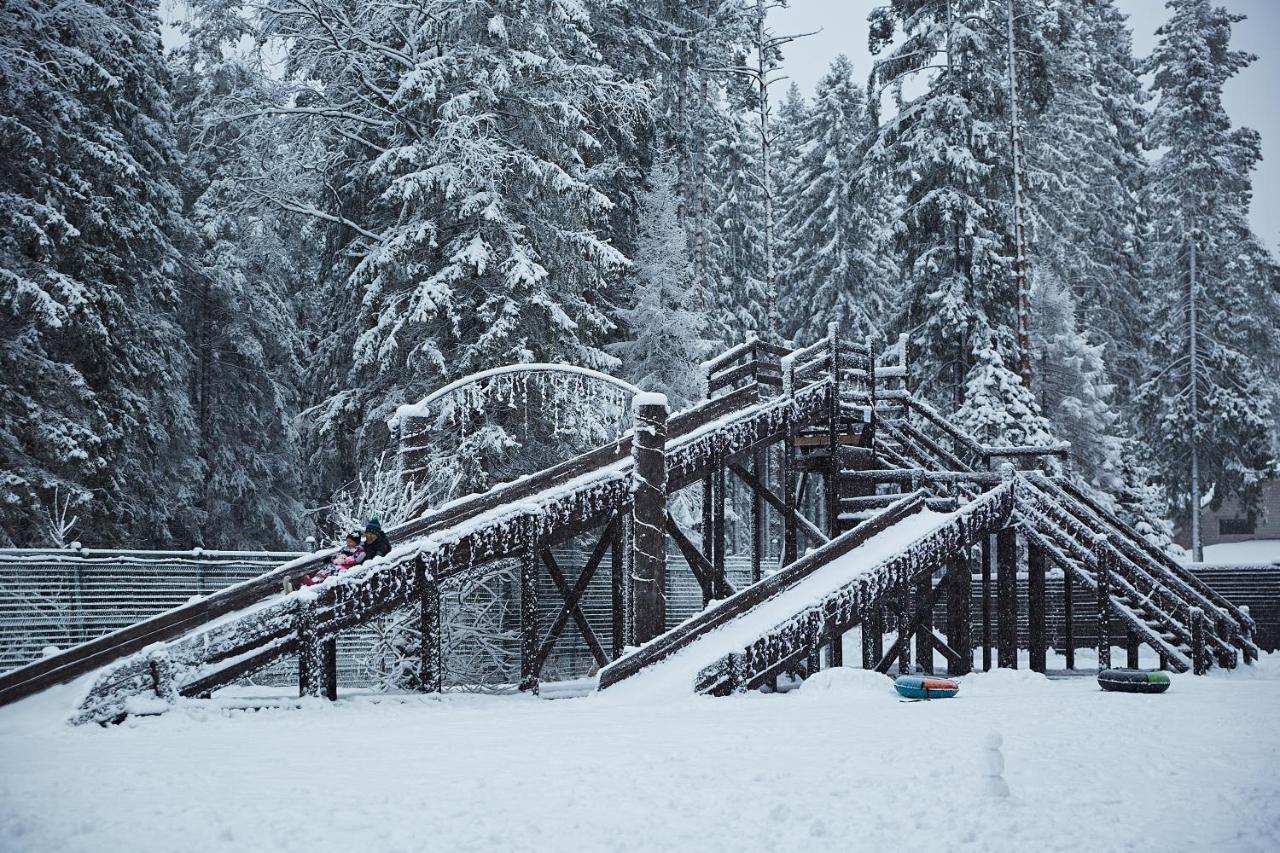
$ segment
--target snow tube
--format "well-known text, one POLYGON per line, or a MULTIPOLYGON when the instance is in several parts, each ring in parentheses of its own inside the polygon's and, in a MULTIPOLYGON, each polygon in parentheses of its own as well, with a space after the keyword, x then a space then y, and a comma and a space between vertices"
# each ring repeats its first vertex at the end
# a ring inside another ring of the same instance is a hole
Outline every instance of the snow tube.
POLYGON ((1165 692, 1171 684, 1167 672, 1124 668, 1102 669, 1098 674, 1099 685, 1105 691, 1152 694, 1165 692))
POLYGON ((931 699, 950 698, 955 696, 959 689, 958 683, 950 680, 931 676, 911 675, 902 675, 895 680, 894 685, 898 693, 904 697, 912 699, 931 699))

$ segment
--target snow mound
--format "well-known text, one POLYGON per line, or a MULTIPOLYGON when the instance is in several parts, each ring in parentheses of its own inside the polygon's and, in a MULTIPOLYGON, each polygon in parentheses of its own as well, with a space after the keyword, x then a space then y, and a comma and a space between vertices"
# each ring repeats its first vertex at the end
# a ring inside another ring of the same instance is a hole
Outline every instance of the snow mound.
POLYGON ((809 695, 833 694, 882 695, 887 698, 895 696, 892 681, 884 675, 875 671, 849 667, 837 667, 822 670, 805 680, 800 687, 801 693, 809 695))
POLYGON ((1019 669, 997 668, 989 671, 976 673, 962 679, 962 695, 1002 695, 1030 690, 1052 689, 1051 683, 1045 675, 1028 669, 1019 669))

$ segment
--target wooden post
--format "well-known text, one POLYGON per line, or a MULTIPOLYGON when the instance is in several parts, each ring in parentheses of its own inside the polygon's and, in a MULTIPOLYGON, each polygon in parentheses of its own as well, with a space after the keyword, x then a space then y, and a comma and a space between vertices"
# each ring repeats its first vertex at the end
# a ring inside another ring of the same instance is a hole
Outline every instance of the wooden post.
POLYGON ((634 469, 633 502, 633 582, 635 641, 640 645, 665 632, 666 612, 665 590, 667 501, 666 489, 665 442, 667 407, 665 396, 655 394, 642 394, 634 397, 634 415, 635 423, 633 447, 634 469))
POLYGON ((896 601, 897 607, 897 631, 899 638, 898 670, 900 674, 907 674, 911 673, 910 650, 910 639, 906 634, 911 621, 912 605, 912 591, 910 585, 905 576, 900 584, 896 601))
POLYGON ((993 551, 992 541, 995 537, 990 535, 983 537, 981 544, 981 623, 982 663, 983 671, 988 671, 992 668, 991 603, 991 566, 993 551))
POLYGON ((322 643, 323 681, 323 693, 328 700, 333 701, 337 699, 337 636, 326 639, 322 643))
POLYGON ((833 322, 828 325, 828 337, 831 387, 828 405, 829 434, 828 441, 828 457, 826 471, 825 505, 828 536, 833 539, 839 535, 839 482, 840 478, 839 439, 839 425, 841 420, 839 335, 837 323, 833 322))
POLYGON ((947 643, 962 657, 959 662, 948 661, 948 674, 957 676, 968 674, 972 669, 972 650, 970 620, 971 568, 969 556, 964 550, 952 557, 948 564, 947 613, 947 643))
POLYGON ((299 642, 298 661, 299 697, 319 697, 323 692, 321 650, 317 640, 315 602, 299 597, 296 618, 296 627, 299 642))
POLYGON ((399 479, 402 490, 409 490, 410 494, 423 490, 427 481, 430 459, 429 435, 430 431, 430 418, 419 415, 410 415, 402 418, 400 425, 399 464, 399 479))
MULTIPOLYGON (((716 501, 715 486, 715 452, 713 448, 712 455, 712 469, 702 478, 702 497, 701 550, 708 560, 714 564, 716 543, 715 538, 715 522, 714 517, 716 501)), ((705 609, 714 593, 715 583, 714 576, 709 588, 704 588, 702 604, 705 609)))
POLYGON ((840 628, 835 612, 834 605, 828 605, 826 615, 825 628, 829 645, 828 666, 834 668, 843 666, 843 650, 842 645, 843 633, 840 628))
POLYGON ((783 457, 784 520, 783 565, 789 565, 797 559, 798 553, 796 511, 796 462, 795 427, 789 415, 785 418, 783 457))
POLYGON ((997 578, 997 667, 1017 669, 1017 599, 1016 582, 1017 560, 1017 543, 1016 528, 1009 527, 999 531, 996 538, 997 578))
POLYGON ((712 552, 707 555, 711 560, 713 572, 711 591, 718 600, 728 597, 728 585, 725 567, 726 537, 725 525, 726 509, 726 467, 721 452, 716 451, 716 466, 714 474, 714 496, 712 524, 712 552))
POLYGON ((862 667, 869 670, 874 668, 880 659, 882 652, 878 653, 875 647, 875 642, 874 638, 880 635, 879 614, 881 609, 877 606, 867 608, 863 616, 861 623, 862 667))
POLYGON ((1136 632, 1131 629, 1127 631, 1127 654, 1126 665, 1130 668, 1139 668, 1139 663, 1140 641, 1136 632))
POLYGON ((1035 672, 1044 673, 1047 667, 1046 615, 1046 594, 1045 590, 1046 568, 1046 561, 1044 553, 1040 546, 1028 539, 1027 544, 1028 590, 1028 629, 1029 663, 1030 669, 1035 672))
POLYGON ((1204 611, 1196 606, 1190 609, 1191 644, 1193 675, 1204 675, 1207 669, 1206 662, 1206 657, 1204 623, 1204 611))
POLYGON ((428 577, 423 559, 419 555, 414 564, 414 576, 418 594, 420 644, 418 666, 418 689, 424 692, 441 692, 443 679, 442 645, 439 588, 434 579, 428 577))
POLYGON ((521 671, 519 689, 537 694, 539 690, 539 676, 537 660, 540 644, 538 617, 538 599, 537 578, 540 548, 537 534, 536 519, 531 516, 526 520, 525 549, 521 556, 520 595, 521 671))
MULTIPOLYGON (((933 617, 932 607, 925 611, 917 627, 915 637, 917 666, 924 673, 931 674, 935 673, 934 664, 934 651, 932 641, 933 617)), ((932 572, 922 572, 916 582, 916 602, 928 602, 933 590, 932 572)))
POLYGON ((1094 553, 1096 560, 1097 604, 1098 665, 1100 670, 1110 668, 1111 663, 1110 606, 1111 602, 1110 587, 1110 578, 1113 556, 1107 546, 1107 539, 1105 535, 1100 535, 1094 539, 1094 553))
POLYGON ((611 657, 616 660, 620 657, 625 646, 625 617, 626 605, 625 601, 624 524, 619 523, 610 547, 611 587, 611 657))
POLYGON ((1073 607, 1074 609, 1073 573, 1070 566, 1063 566, 1064 635, 1064 648, 1066 668, 1071 671, 1075 668, 1074 623, 1073 607))
MULTIPOLYGON (((751 584, 758 583, 762 578, 762 568, 765 557, 767 532, 763 500, 758 490, 751 489, 751 522, 752 528, 751 569, 751 584)), ((752 473, 757 482, 765 482, 765 473, 768 469, 766 453, 759 450, 752 454, 752 473)))

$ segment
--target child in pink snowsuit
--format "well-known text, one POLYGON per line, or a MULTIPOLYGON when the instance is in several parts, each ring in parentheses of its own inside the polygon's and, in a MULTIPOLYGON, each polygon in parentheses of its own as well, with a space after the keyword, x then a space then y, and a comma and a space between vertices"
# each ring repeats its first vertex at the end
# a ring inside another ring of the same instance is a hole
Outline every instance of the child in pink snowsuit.
POLYGON ((364 555, 364 549, 360 543, 358 534, 350 533, 346 538, 346 544, 333 559, 333 564, 337 571, 343 571, 363 561, 364 555))

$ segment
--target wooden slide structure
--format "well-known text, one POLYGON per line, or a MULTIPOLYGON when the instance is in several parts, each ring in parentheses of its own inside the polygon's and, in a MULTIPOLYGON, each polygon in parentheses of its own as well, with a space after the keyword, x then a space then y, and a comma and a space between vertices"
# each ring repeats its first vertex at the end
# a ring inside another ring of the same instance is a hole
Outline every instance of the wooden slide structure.
MULTIPOLYGON (((90 673, 97 673, 74 719, 107 723, 165 707, 180 697, 204 697, 290 654, 298 657, 300 694, 336 698, 336 635, 399 608, 415 607, 422 635, 416 683, 425 692, 442 689, 439 586, 449 578, 512 557, 520 560, 521 689, 537 691, 542 665, 572 619, 601 668, 601 688, 713 652, 689 679, 688 689, 718 694, 751 688, 786 671, 812 672, 822 659, 839 664, 841 634, 861 625, 864 667, 907 669, 914 638, 917 666, 931 672, 935 650, 959 674, 971 667, 968 577, 983 574, 982 664, 989 667, 993 626, 1000 666, 1017 665, 1015 572, 1028 571, 1031 666, 1043 669, 1045 652, 1043 575, 1050 561, 1127 628, 1130 650, 1148 643, 1170 669, 1200 671, 1256 657, 1251 620, 1067 480, 1037 471, 992 470, 1001 458, 1028 464, 1066 453, 1066 447, 988 447, 976 442, 911 393, 905 347, 877 353, 871 344, 842 340, 833 328, 827 339, 795 351, 753 339, 706 363, 710 399, 672 416, 652 394, 636 398, 635 428, 614 442, 517 481, 434 509, 389 530, 393 553, 312 588, 285 595, 282 581, 328 564, 332 549, 295 560, 255 579, 0 675, 0 706, 90 673), (731 474, 751 493, 752 582, 736 591, 725 578, 727 481, 731 474), (669 540, 693 574, 708 609, 668 631, 663 590, 669 540), (610 636, 601 641, 581 610, 586 586, 607 561, 612 601, 610 636), (702 488, 702 536, 685 531, 667 512, 668 496, 687 487, 702 488), (598 530, 587 564, 576 579, 567 578, 552 556, 553 547, 598 530), (538 625, 537 577, 544 570, 554 582, 563 604, 550 626, 538 625), (765 575, 767 512, 783 532, 778 572, 765 575), (933 606, 946 595, 946 631, 933 628, 933 606), (994 622, 987 593, 994 565, 996 585, 994 622), (892 627, 897 639, 885 650, 884 633, 892 627)), ((409 457, 421 444, 402 446, 405 470, 418 470, 409 457)))

